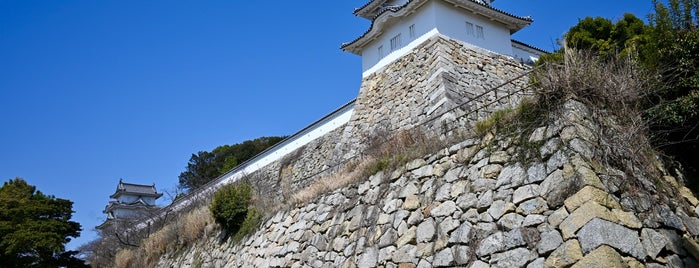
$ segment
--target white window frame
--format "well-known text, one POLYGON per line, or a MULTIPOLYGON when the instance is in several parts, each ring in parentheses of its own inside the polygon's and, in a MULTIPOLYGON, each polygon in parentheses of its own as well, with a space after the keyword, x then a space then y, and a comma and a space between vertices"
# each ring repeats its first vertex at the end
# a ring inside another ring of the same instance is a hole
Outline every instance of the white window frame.
POLYGON ((476 26, 476 38, 480 39, 484 39, 484 30, 483 26, 477 25, 476 26))
POLYGON ((475 36, 474 31, 474 24, 470 22, 466 21, 466 35, 472 37, 474 37, 475 36))
POLYGON ((391 51, 394 51, 400 48, 401 48, 402 44, 401 39, 401 34, 399 33, 390 39, 390 45, 391 51))

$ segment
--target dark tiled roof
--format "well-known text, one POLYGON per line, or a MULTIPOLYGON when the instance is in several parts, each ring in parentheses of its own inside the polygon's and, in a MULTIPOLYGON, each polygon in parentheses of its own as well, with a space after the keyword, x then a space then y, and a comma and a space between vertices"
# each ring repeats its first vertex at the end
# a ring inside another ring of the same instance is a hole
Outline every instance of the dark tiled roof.
POLYGON ((126 183, 120 180, 115 193, 109 197, 116 198, 123 194, 158 197, 162 196, 162 193, 157 193, 154 183, 153 185, 134 184, 132 183, 126 183))
MULTIPOLYGON (((408 0, 404 5, 400 6, 395 6, 383 8, 372 20, 370 27, 359 37, 349 42, 345 43, 341 45, 341 49, 344 49, 362 39, 373 30, 375 24, 376 18, 377 18, 385 13, 390 12, 394 13, 416 1, 426 1, 424 0, 408 0)), ((512 14, 493 7, 491 5, 483 3, 479 1, 473 0, 466 0, 468 1, 486 8, 501 14, 517 19, 527 21, 531 23, 533 19, 529 17, 523 17, 512 14)), ((375 1, 380 1, 378 0, 374 0, 357 9, 355 9, 355 13, 375 1)))
POLYGON ((523 46, 546 54, 550 54, 551 52, 544 50, 534 46, 528 44, 514 39, 511 39, 512 42, 523 46))

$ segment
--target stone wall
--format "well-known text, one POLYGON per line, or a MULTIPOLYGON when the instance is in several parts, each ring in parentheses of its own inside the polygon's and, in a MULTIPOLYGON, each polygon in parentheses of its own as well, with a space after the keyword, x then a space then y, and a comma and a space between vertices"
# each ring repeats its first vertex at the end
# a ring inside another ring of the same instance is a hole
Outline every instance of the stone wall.
POLYGON ((436 36, 421 45, 413 52, 376 73, 364 79, 350 122, 300 149, 250 175, 251 180, 265 196, 280 196, 287 198, 292 193, 312 184, 315 180, 338 171, 348 159, 362 155, 368 140, 378 135, 389 135, 400 129, 408 129, 422 124, 435 117, 441 119, 433 121, 423 129, 441 131, 448 122, 450 129, 466 127, 481 118, 486 118, 492 111, 516 105, 521 98, 522 92, 499 101, 495 99, 525 88, 527 76, 494 90, 492 89, 524 73, 530 68, 515 60, 442 36, 436 36))
POLYGON ((605 150, 599 150, 602 132, 608 133, 595 114, 579 102, 570 101, 561 107, 560 117, 523 134, 487 134, 483 137, 469 139, 433 154, 412 161, 396 171, 376 174, 358 183, 321 196, 302 206, 278 212, 263 224, 259 231, 240 243, 221 241, 219 235, 212 233, 188 249, 162 257, 157 267, 454 267, 698 267, 695 252, 685 249, 682 240, 699 235, 699 200, 667 174, 658 178, 644 178, 603 162, 605 150))
POLYGON ((497 87, 525 73, 530 67, 508 57, 443 36, 437 35, 415 48, 412 52, 364 79, 357 99, 354 113, 342 138, 341 156, 346 158, 360 154, 371 137, 387 133, 393 133, 397 130, 410 128, 427 123, 426 130, 441 131, 444 124, 448 123, 451 129, 474 123, 479 118, 485 118, 493 111, 517 104, 528 81, 526 76, 498 88, 497 87), (520 92, 509 98, 500 100, 491 105, 486 105, 502 96, 514 92, 520 92), (463 116, 468 112, 475 112, 467 116, 463 116))
POLYGON ((333 155, 337 142, 345 128, 341 126, 325 135, 314 140, 304 146, 285 156, 280 160, 274 162, 247 176, 249 180, 259 192, 260 196, 266 197, 273 196, 287 198, 295 192, 308 186, 320 177, 324 177, 337 171, 340 167, 339 163, 333 161, 333 155))

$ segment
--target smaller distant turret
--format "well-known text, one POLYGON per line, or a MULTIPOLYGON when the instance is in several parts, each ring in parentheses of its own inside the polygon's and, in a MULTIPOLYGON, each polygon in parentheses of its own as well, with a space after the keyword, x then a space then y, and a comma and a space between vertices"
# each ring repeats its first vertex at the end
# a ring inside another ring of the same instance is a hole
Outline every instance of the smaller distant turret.
POLYGON ((106 225, 115 220, 135 220, 147 216, 149 212, 157 208, 155 202, 163 194, 157 192, 154 184, 148 185, 129 183, 124 182, 120 179, 114 194, 110 195, 111 200, 103 211, 103 213, 107 214, 107 220, 96 228, 103 229, 106 225))

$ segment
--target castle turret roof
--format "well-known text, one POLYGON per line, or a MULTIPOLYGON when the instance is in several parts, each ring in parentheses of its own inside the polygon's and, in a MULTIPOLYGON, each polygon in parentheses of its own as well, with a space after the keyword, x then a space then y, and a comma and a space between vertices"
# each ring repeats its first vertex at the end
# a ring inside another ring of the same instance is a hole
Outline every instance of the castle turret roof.
POLYGON ((150 185, 127 183, 124 182, 120 179, 119 183, 116 190, 114 194, 110 195, 110 198, 117 198, 122 195, 126 195, 145 196, 158 198, 162 196, 162 193, 157 192, 154 184, 150 185))
MULTIPOLYGON (((352 41, 342 44, 341 48, 346 51, 356 54, 360 54, 363 47, 381 34, 385 24, 389 23, 389 21, 412 13, 430 0, 408 0, 404 4, 399 6, 387 5, 388 0, 372 0, 363 6, 355 10, 354 14, 358 16, 372 20, 372 24, 364 34, 352 41)), ((488 4, 493 1, 481 0, 441 0, 449 3, 454 6, 485 17, 493 21, 497 21, 509 29, 511 34, 518 31, 532 23, 534 21, 529 17, 525 17, 517 16, 495 8, 488 4)))

